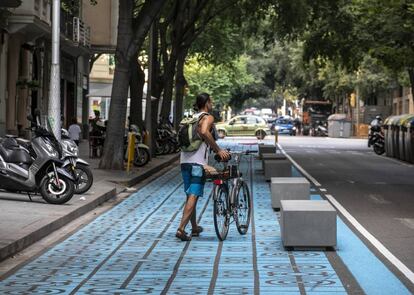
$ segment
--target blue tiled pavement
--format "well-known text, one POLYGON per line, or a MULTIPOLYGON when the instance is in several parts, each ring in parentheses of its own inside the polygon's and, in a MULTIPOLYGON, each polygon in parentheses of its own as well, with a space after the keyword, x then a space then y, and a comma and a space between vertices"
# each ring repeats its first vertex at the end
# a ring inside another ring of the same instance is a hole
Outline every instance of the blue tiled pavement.
MULTIPOLYGON (((323 251, 286 251, 281 244, 278 214, 271 209, 269 185, 259 171, 259 162, 252 157, 242 163, 242 169, 251 189, 254 205, 252 223, 246 236, 239 235, 233 223, 226 241, 218 242, 214 231, 212 211, 213 206, 209 193, 213 185, 207 184, 204 197, 200 200, 197 208, 200 222, 206 230, 200 236, 187 243, 179 242, 174 236, 180 220, 184 201, 184 196, 181 177, 178 166, 147 185, 120 204, 98 218, 64 241, 20 269, 14 274, 0 282, 0 294, 203 294, 347 294, 344 286, 323 251)), ((238 150, 257 149, 255 145, 238 145, 238 150)))

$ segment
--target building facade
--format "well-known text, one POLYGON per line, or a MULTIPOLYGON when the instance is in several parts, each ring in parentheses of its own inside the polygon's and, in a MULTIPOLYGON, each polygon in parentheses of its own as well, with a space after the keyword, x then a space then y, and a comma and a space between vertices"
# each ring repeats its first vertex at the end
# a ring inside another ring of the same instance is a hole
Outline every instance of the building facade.
MULTIPOLYGON (((28 114, 33 114, 35 109, 39 109, 43 115, 47 115, 49 94, 51 55, 51 0, 24 0, 15 8, 8 8, 6 21, 2 21, 0 51, 0 136, 6 133, 22 136, 28 136, 26 129, 29 123, 27 119, 28 114)), ((84 110, 88 105, 86 96, 88 92, 89 60, 91 54, 90 43, 90 30, 83 20, 83 4, 81 0, 70 1, 70 8, 62 5, 60 26, 61 32, 61 58, 60 62, 61 74, 61 109, 63 127, 67 127, 75 116, 79 122, 87 122, 87 114, 84 110)))
POLYGON ((414 99, 412 91, 410 87, 402 87, 394 91, 393 102, 393 114, 395 115, 410 114, 414 114, 414 99))

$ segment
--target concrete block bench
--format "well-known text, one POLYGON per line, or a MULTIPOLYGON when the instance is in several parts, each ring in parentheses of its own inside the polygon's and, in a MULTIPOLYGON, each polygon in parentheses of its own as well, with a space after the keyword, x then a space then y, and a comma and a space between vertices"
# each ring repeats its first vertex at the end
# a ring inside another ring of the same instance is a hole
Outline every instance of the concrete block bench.
POLYGON ((274 145, 259 144, 258 147, 259 158, 261 159, 262 158, 262 154, 275 154, 277 151, 277 147, 274 145))
POLYGON ((271 176, 272 177, 291 177, 292 175, 292 166, 290 162, 290 161, 285 158, 281 158, 277 159, 267 159, 263 161, 263 167, 265 179, 266 181, 270 181, 271 176))
POLYGON ((281 205, 281 200, 310 200, 310 183, 306 178, 302 177, 271 177, 271 200, 272 208, 276 209, 280 209, 281 205))
POLYGON ((281 200, 281 212, 280 223, 282 242, 285 247, 332 247, 336 246, 337 242, 336 209, 327 201, 323 200, 281 200))
POLYGON ((262 164, 262 168, 264 171, 264 162, 268 160, 285 160, 287 159, 285 155, 280 153, 263 153, 261 156, 262 164))

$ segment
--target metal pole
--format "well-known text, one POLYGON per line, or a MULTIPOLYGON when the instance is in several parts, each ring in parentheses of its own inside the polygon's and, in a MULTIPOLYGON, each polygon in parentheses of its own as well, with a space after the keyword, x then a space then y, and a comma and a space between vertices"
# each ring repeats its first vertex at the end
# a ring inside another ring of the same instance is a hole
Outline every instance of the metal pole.
POLYGON ((147 143, 150 148, 150 154, 151 158, 153 156, 152 139, 152 134, 150 133, 152 130, 152 112, 157 110, 152 110, 152 92, 151 94, 152 87, 152 83, 153 61, 153 48, 154 50, 153 41, 153 35, 154 25, 151 25, 149 35, 149 42, 148 65, 148 79, 147 86, 146 109, 146 114, 145 123, 146 129, 149 134, 147 143))
POLYGON ((359 93, 359 88, 357 85, 356 90, 356 134, 357 138, 359 136, 359 132, 360 116, 360 110, 359 93))
POLYGON ((61 137, 61 117, 60 94, 60 0, 53 0, 52 7, 52 58, 51 65, 50 88, 50 93, 48 105, 48 116, 52 126, 53 132, 56 138, 60 141, 61 137))

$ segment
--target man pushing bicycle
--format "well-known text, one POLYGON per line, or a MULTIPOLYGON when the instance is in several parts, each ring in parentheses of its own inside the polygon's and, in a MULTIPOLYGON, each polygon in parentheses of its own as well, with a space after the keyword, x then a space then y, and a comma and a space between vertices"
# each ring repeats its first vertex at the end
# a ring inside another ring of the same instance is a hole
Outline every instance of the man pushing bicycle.
POLYGON ((184 183, 184 189, 187 196, 187 200, 183 211, 183 215, 179 226, 176 233, 176 237, 183 241, 189 241, 193 237, 198 237, 203 230, 201 226, 197 225, 196 214, 196 207, 198 198, 203 196, 205 181, 205 175, 204 168, 208 162, 208 147, 212 150, 224 161, 230 160, 230 155, 228 151, 222 149, 217 145, 215 136, 213 135, 214 131, 214 118, 211 114, 212 108, 212 99, 208 93, 202 93, 197 96, 195 106, 198 112, 193 118, 184 119, 181 123, 178 135, 180 144, 182 150, 180 159, 182 176, 184 183), (190 220, 192 227, 191 236, 185 232, 185 228, 190 220))

